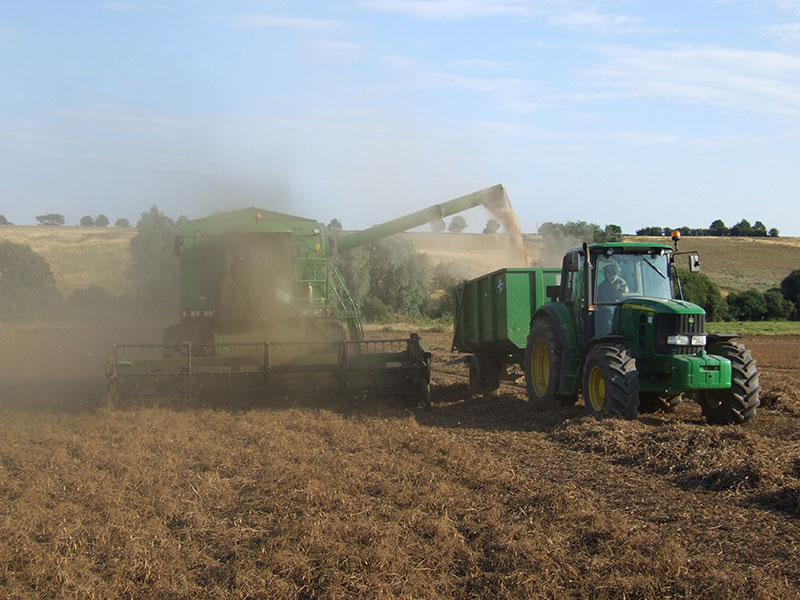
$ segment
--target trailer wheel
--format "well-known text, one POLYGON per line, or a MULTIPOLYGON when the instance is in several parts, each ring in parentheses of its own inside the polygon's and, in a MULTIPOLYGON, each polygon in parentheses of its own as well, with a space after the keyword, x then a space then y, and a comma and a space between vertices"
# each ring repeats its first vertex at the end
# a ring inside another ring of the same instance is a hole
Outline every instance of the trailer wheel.
POLYGON ((651 412, 674 412, 678 406, 683 402, 683 396, 680 394, 673 396, 649 392, 640 392, 640 404, 638 409, 640 413, 651 412))
POLYGON ((592 416, 599 416, 605 414, 631 419, 637 417, 639 402, 639 386, 638 373, 635 360, 624 346, 605 344, 600 344, 591 348, 584 363, 583 376, 583 395, 586 413, 592 416))
POLYGON ((529 401, 544 399, 549 400, 556 399, 559 382, 562 351, 562 346, 550 318, 546 317, 539 317, 533 322, 527 342, 524 368, 527 394, 529 401))
POLYGON ((425 410, 431 410, 431 400, 430 385, 428 381, 423 380, 419 380, 416 385, 416 392, 415 394, 417 402, 417 406, 425 410))
POLYGON ((477 353, 472 356, 470 360, 469 371, 469 382, 470 392, 474 395, 478 395, 488 393, 498 389, 500 382, 500 368, 495 359, 489 353, 477 353))
POLYGON ((709 347, 709 353, 725 357, 731 361, 731 388, 723 390, 706 390, 698 392, 697 398, 708 423, 715 424, 741 424, 754 417, 760 404, 759 395, 760 386, 756 363, 751 354, 742 344, 734 341, 728 341, 709 347))

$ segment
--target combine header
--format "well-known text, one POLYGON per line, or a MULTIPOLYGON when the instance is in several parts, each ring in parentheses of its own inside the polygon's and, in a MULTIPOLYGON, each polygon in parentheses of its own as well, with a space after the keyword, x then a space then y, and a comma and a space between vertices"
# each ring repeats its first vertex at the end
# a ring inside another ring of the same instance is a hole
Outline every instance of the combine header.
POLYGON ((330 256, 480 205, 495 213, 507 210, 508 201, 502 186, 498 185, 338 238, 329 236, 320 222, 251 207, 188 222, 176 239, 175 250, 180 257, 180 322, 165 329, 163 344, 114 346, 107 363, 107 396, 112 407, 127 398, 140 396, 177 397, 190 401, 249 396, 259 397, 338 393, 350 395, 399 394, 410 396, 423 406, 429 406, 430 354, 415 333, 407 339, 364 339, 359 310, 330 256))

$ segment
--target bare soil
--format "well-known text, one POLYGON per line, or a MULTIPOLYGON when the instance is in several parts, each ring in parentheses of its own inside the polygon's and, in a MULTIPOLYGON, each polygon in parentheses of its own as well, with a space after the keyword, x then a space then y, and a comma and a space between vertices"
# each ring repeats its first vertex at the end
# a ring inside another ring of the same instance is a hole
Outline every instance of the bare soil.
POLYGON ((0 337, 0 597, 17 598, 798 598, 800 585, 800 337, 759 335, 744 340, 759 362, 763 407, 755 419, 741 428, 705 426, 698 407, 688 402, 673 413, 644 414, 634 421, 585 419, 581 407, 528 403, 521 382, 505 382, 497 394, 470 398, 463 358, 450 352, 449 333, 424 334, 434 352, 433 409, 423 412, 398 398, 347 400, 324 396, 301 402, 275 401, 249 410, 228 406, 186 408, 142 406, 111 412, 101 406, 103 356, 113 342, 156 341, 159 334, 142 327, 14 326, 3 324, 0 337))

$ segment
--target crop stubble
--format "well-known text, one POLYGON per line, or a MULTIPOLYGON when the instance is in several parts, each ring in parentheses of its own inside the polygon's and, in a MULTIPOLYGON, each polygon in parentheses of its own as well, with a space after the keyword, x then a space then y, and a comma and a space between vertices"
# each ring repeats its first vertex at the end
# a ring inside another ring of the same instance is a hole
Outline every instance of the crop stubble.
POLYGON ((426 597, 658 598, 795 598, 800 592, 800 394, 800 338, 788 336, 745 339, 759 361, 765 407, 754 421, 741 428, 704 426, 698 407, 687 403, 674 413, 645 415, 633 422, 582 419, 581 407, 529 406, 521 386, 505 383, 494 397, 469 398, 464 367, 450 351, 448 334, 425 334, 435 352, 432 411, 417 411, 400 400, 318 398, 301 402, 277 401, 257 409, 140 407, 111 412, 96 406, 99 395, 96 358, 114 332, 96 336, 5 331, 4 342, 28 340, 28 353, 39 345, 65 358, 26 374, 19 351, 15 373, 4 372, 0 429, 0 589, 5 597, 262 598, 426 597))

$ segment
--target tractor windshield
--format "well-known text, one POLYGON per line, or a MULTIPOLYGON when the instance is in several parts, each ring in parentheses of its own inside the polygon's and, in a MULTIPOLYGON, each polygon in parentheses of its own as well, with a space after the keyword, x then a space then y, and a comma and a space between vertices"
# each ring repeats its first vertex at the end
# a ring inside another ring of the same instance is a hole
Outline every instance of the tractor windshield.
POLYGON ((598 254, 595 267, 595 300, 596 304, 617 304, 630 297, 672 298, 671 285, 670 285, 667 254, 662 252, 620 253, 598 254))

